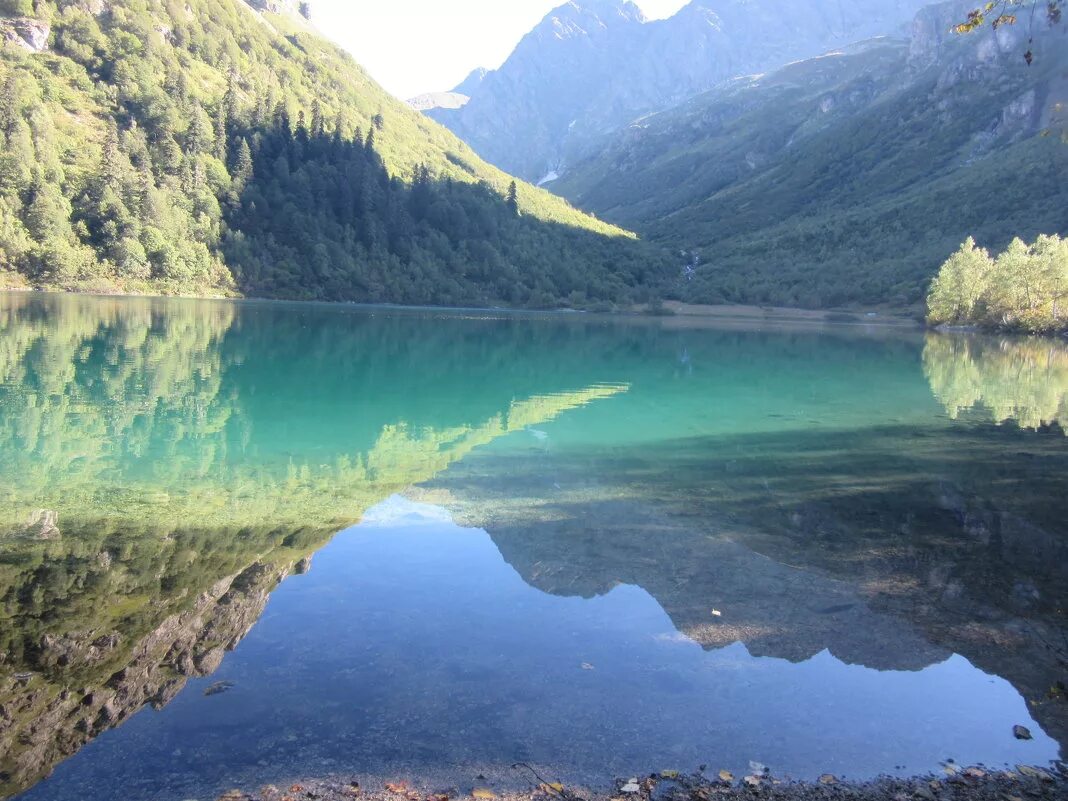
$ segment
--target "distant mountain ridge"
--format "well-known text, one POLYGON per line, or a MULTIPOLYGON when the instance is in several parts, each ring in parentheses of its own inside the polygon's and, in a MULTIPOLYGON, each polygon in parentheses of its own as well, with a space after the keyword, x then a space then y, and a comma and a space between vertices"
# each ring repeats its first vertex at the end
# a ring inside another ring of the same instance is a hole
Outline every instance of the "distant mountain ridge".
POLYGON ((681 294, 694 302, 736 302, 815 307, 888 303, 895 307, 919 306, 936 268, 969 235, 986 247, 1002 248, 1014 237, 1068 232, 1068 144, 1068 60, 1068 33, 1045 25, 988 27, 964 37, 950 32, 971 6, 969 0, 927 6, 917 14, 906 37, 881 37, 759 75, 732 80, 675 108, 636 121, 610 138, 596 155, 576 164, 549 188, 607 220, 633 227, 651 240, 689 254, 693 264, 682 280, 681 294), (1023 55, 1030 47, 1035 62, 1028 67, 1023 55))
POLYGON ((798 0, 787 10, 776 0, 693 0, 668 20, 651 20, 630 0, 572 0, 549 13, 517 46, 502 68, 468 80, 454 90, 471 98, 462 108, 429 108, 427 113, 466 140, 483 158, 530 181, 538 181, 551 171, 563 172, 570 163, 590 153, 599 139, 644 114, 669 108, 730 78, 767 69, 870 36, 899 31, 924 4, 923 0, 798 0))

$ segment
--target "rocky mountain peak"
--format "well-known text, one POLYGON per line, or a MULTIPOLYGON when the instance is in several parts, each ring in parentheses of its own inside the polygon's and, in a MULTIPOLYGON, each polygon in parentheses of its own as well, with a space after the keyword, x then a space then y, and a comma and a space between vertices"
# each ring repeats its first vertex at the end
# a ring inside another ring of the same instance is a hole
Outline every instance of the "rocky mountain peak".
POLYGON ((471 72, 465 79, 452 90, 453 93, 460 94, 470 97, 479 87, 491 71, 479 66, 471 72))
POLYGON ((646 18, 644 14, 638 6, 630 0, 570 0, 549 13, 548 17, 588 17, 593 16, 603 19, 606 23, 617 20, 645 22, 646 18))
POLYGON ((785 12, 779 0, 692 0, 670 19, 649 20, 631 0, 572 0, 554 9, 522 40, 502 67, 462 93, 471 98, 462 108, 432 109, 432 115, 467 141, 481 155, 505 170, 534 181, 562 170, 593 152, 601 138, 649 113, 666 109, 738 76, 765 71, 873 36, 900 32, 926 0, 855 0, 849 4, 830 0, 798 0, 785 12))
POLYGON ((629 0, 571 0, 548 13, 532 33, 536 35, 549 33, 559 38, 571 38, 585 36, 594 36, 601 32, 632 25, 640 25, 646 22, 644 14, 639 7, 629 0))

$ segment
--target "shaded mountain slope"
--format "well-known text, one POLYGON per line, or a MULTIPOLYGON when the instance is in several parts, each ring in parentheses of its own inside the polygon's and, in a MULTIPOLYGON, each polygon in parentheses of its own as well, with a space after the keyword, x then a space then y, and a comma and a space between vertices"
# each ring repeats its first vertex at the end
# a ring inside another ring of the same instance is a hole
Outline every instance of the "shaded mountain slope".
POLYGON ((734 81, 673 110, 637 122, 614 138, 601 154, 580 165, 552 184, 554 190, 613 221, 634 226, 653 240, 687 252, 697 264, 682 280, 682 296, 705 302, 740 301, 817 307, 859 303, 918 304, 936 268, 968 234, 986 246, 1003 246, 1011 237, 1068 231, 1068 149, 1062 142, 1068 98, 1068 49, 1063 31, 1036 30, 1034 66, 1023 63, 1026 31, 1004 27, 961 38, 947 33, 964 6, 954 3, 928 8, 915 19, 909 40, 881 39, 785 67, 771 74, 734 81))

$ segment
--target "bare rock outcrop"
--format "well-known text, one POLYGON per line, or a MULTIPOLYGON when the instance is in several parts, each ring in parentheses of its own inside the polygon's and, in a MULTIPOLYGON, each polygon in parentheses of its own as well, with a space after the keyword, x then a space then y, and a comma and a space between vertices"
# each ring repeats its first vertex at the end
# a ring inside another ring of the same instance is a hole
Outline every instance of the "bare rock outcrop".
POLYGON ((48 49, 48 43, 51 32, 51 25, 44 21, 27 17, 0 19, 0 37, 6 43, 32 53, 42 53, 48 49))
POLYGON ((311 15, 311 3, 307 0, 245 0, 246 3, 255 10, 262 12, 298 14, 306 19, 310 19, 311 15))

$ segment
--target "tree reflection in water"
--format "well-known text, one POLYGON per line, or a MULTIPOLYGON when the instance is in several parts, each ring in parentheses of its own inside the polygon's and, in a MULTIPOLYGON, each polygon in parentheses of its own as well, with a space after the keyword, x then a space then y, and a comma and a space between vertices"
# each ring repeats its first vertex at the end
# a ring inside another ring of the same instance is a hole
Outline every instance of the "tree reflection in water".
MULTIPOLYGON (((257 621, 272 590, 285 575, 305 570, 312 554, 336 531, 359 520, 365 510, 396 492, 432 478, 479 446, 582 406, 627 391, 625 385, 599 385, 512 400, 506 393, 486 402, 498 408, 486 418, 437 426, 408 424, 403 406, 374 406, 380 419, 320 427, 302 415, 298 402, 307 386, 295 384, 281 420, 257 398, 257 373, 242 369, 258 347, 254 336, 231 337, 239 318, 234 304, 136 299, 47 298, 3 296, 0 305, 0 498, 0 794, 24 790, 96 735, 120 723, 147 703, 160 707, 177 695, 189 677, 211 674, 257 621)), ((344 359, 366 357, 366 336, 353 336, 301 351, 303 362, 339 365, 315 376, 324 379, 346 369, 344 359)), ((268 315, 268 322, 289 321, 295 349, 308 345, 299 317, 268 315)), ((279 337, 273 325, 260 334, 279 337)), ((262 325, 253 313, 245 325, 262 325)))
POLYGON ((1004 338, 933 335, 927 337, 924 353, 924 370, 935 396, 954 420, 966 412, 981 411, 998 423, 1012 422, 1023 428, 1038 429, 1058 424, 1068 433, 1063 423, 1068 419, 1068 345, 1050 338, 1004 338))

